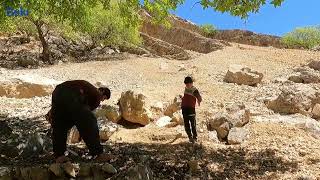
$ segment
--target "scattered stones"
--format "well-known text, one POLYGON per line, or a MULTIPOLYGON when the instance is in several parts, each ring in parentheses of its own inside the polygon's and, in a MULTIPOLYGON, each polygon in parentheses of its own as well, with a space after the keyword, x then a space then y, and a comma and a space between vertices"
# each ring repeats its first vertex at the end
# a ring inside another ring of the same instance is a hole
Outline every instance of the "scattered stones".
POLYGON ((17 62, 17 64, 18 66, 26 68, 32 67, 36 67, 39 66, 39 59, 33 56, 27 55, 23 55, 25 56, 18 56, 13 59, 17 62))
POLYGON ((15 145, 8 143, 0 143, 0 155, 3 156, 11 158, 15 158, 15 157, 19 156, 19 150, 15 145))
POLYGON ((215 130, 217 133, 219 139, 221 140, 226 139, 229 133, 230 128, 237 127, 242 127, 248 123, 250 119, 250 114, 249 110, 245 109, 245 106, 241 105, 234 105, 231 107, 227 107, 227 108, 220 111, 214 115, 208 118, 207 121, 208 130, 211 131, 215 130))
POLYGON ((248 131, 247 129, 236 127, 232 128, 231 129, 229 132, 228 139, 228 143, 231 144, 240 144, 244 142, 248 137, 249 132, 248 131))
POLYGON ((30 98, 38 96, 39 97, 43 96, 47 96, 51 93, 52 89, 52 86, 50 86, 38 84, 26 82, 19 80, 14 80, 10 82, 0 82, 0 96, 5 96, 11 98, 30 98))
POLYGON ((149 167, 145 165, 139 164, 137 165, 132 167, 126 172, 125 172, 123 177, 120 177, 116 179, 136 180, 153 180, 154 178, 153 173, 150 167, 149 167))
POLYGON ((12 134, 12 130, 8 125, 5 120, 0 120, 0 139, 2 139, 2 137, 7 137, 11 135, 12 134))
POLYGON ((313 83, 320 83, 320 72, 316 70, 312 69, 308 67, 299 67, 294 70, 296 73, 290 76, 288 80, 289 80, 296 83, 302 83, 306 84, 313 83))
POLYGON ((11 180, 12 179, 11 176, 11 170, 7 167, 0 167, 0 179, 3 180, 11 180))
POLYGON ((28 157, 28 158, 32 157, 36 157, 43 153, 44 151, 44 141, 42 137, 38 134, 35 134, 30 136, 26 144, 25 148, 23 148, 22 156, 24 157, 28 157))
POLYGON ((152 114, 148 108, 145 102, 145 96, 141 94, 136 94, 132 91, 128 91, 121 94, 121 98, 119 100, 120 111, 122 116, 125 120, 133 123, 137 123, 142 125, 146 125, 149 124, 152 116, 152 114))
POLYGON ((117 124, 110 122, 106 122, 108 123, 104 123, 100 124, 100 128, 99 133, 100 138, 102 141, 106 141, 109 140, 109 139, 119 128, 117 124))
POLYGON ((246 85, 255 86, 262 81, 263 77, 263 74, 253 70, 247 67, 239 65, 231 65, 226 75, 225 76, 224 81, 230 83, 235 83, 239 85, 246 85))
POLYGON ((267 107, 275 112, 279 113, 290 114, 300 113, 305 115, 309 115, 310 113, 308 112, 315 104, 320 103, 320 94, 319 94, 316 86, 307 85, 303 84, 298 84, 300 85, 293 85, 282 88, 281 93, 279 96, 267 102, 267 107))

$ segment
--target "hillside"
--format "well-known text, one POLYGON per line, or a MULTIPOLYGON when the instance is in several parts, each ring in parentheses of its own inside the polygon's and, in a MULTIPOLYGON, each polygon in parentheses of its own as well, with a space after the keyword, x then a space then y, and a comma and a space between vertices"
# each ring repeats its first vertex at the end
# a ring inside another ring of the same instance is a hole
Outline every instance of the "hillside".
MULTIPOLYGON (((12 134, 6 134, 12 139, 16 133, 24 135, 17 139, 18 143, 26 142, 28 136, 39 133, 46 143, 50 143, 48 130, 50 125, 43 118, 50 105, 50 93, 53 86, 62 81, 73 79, 85 79, 95 84, 99 82, 108 86, 112 91, 112 97, 105 105, 115 106, 124 91, 131 90, 135 93, 142 93, 145 97, 145 104, 153 113, 152 120, 148 126, 136 128, 132 126, 112 124, 118 128, 110 137, 104 148, 117 156, 111 163, 117 170, 116 175, 104 174, 112 179, 121 179, 125 176, 133 178, 139 173, 157 179, 316 179, 320 177, 319 171, 320 141, 320 124, 312 114, 310 109, 306 109, 310 114, 294 113, 284 114, 275 112, 268 107, 266 102, 278 96, 286 89, 297 89, 297 97, 300 101, 295 100, 286 106, 297 106, 298 109, 307 106, 309 101, 304 100, 318 95, 309 95, 309 88, 319 88, 317 83, 306 84, 293 82, 287 79, 297 72, 296 68, 309 63, 312 60, 320 60, 320 53, 301 50, 278 49, 271 47, 261 47, 231 43, 230 45, 206 54, 197 53, 190 51, 192 59, 187 61, 159 58, 130 56, 121 60, 107 61, 97 61, 81 63, 62 63, 57 65, 35 69, 12 70, 4 69, 0 70, 1 78, 0 93, 8 93, 7 86, 19 91, 15 83, 22 84, 25 89, 20 91, 20 96, 11 93, 11 97, 15 98, 0 97, 0 104, 1 124, 5 123, 13 130, 12 134), (190 74, 195 78, 195 86, 199 88, 204 100, 200 107, 197 107, 197 127, 199 134, 199 141, 194 145, 189 143, 183 127, 179 125, 170 128, 157 126, 157 120, 163 116, 163 110, 155 110, 151 107, 158 107, 160 103, 165 107, 172 102, 175 96, 183 93, 184 86, 183 81, 184 77, 190 74), (220 142, 208 126, 213 115, 229 106, 235 104, 243 104, 250 112, 250 121, 243 128, 248 131, 248 137, 240 144, 232 145, 225 141, 220 142), (224 78, 231 64, 245 65, 263 74, 262 82, 255 86, 240 85, 225 82, 224 78), (33 84, 39 84, 48 88, 48 93, 43 92, 39 93, 32 91, 23 98, 24 94, 33 84), (39 94, 43 97, 31 97, 39 94)), ((11 155, 7 152, 14 152, 17 143, 6 140, 1 141, 1 155, 0 159, 2 168, 0 175, 10 172, 10 167, 20 167, 12 170, 12 173, 22 172, 26 179, 42 179, 49 176, 54 179, 54 175, 48 172, 47 167, 53 160, 50 154, 50 145, 45 147, 45 151, 32 159, 26 158, 22 155, 11 155), (26 170, 26 166, 37 167, 26 170)), ((89 166, 94 176, 103 174, 95 171, 98 167, 81 157, 85 153, 82 142, 69 146, 80 157, 72 155, 74 162, 87 162, 87 165, 80 165, 80 169, 89 166)), ((305 76, 315 81, 320 79, 316 72, 309 70, 317 75, 305 76)), ((1 128, 1 134, 3 139, 5 131, 1 128)), ((286 107, 277 107, 281 111, 286 107)), ((294 92, 291 98, 295 99, 294 92)))

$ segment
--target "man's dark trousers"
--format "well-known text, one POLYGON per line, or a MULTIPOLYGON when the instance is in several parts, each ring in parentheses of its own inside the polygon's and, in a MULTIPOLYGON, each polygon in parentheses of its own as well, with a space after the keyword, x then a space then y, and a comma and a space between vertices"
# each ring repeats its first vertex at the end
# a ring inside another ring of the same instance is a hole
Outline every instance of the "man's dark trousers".
POLYGON ((185 129, 187 134, 190 140, 191 139, 195 139, 197 138, 196 123, 196 115, 195 108, 183 107, 182 106, 182 111, 184 122, 185 129))
POLYGON ((66 150, 66 144, 68 132, 75 124, 82 138, 86 144, 89 150, 91 155, 98 155, 103 152, 103 148, 101 144, 100 145, 99 131, 96 118, 84 101, 87 99, 81 95, 80 90, 67 87, 65 87, 62 85, 58 85, 54 91, 52 97, 52 107, 53 125, 52 123, 53 131, 52 137, 53 141, 53 150, 56 157, 62 156, 66 150))

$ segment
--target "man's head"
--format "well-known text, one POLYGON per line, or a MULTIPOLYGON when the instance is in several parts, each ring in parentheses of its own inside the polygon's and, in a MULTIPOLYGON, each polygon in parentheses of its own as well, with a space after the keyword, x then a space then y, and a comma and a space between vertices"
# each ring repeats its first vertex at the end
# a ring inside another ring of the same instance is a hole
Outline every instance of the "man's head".
POLYGON ((186 86, 187 87, 189 88, 193 86, 193 81, 192 77, 188 76, 186 77, 185 78, 184 82, 186 86))
POLYGON ((101 101, 108 99, 110 99, 111 93, 110 89, 106 87, 102 87, 98 88, 98 89, 102 95, 102 100, 101 101))

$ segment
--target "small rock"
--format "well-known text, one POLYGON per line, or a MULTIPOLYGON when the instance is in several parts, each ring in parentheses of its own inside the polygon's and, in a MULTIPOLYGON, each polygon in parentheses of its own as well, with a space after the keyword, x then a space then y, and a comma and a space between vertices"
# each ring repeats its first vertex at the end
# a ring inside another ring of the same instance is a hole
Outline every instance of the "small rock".
POLYGON ((68 143, 75 144, 75 143, 79 143, 81 140, 80 134, 76 127, 74 125, 70 131, 68 138, 68 143))
POLYGON ((111 164, 107 163, 103 165, 102 168, 103 171, 110 174, 116 174, 117 172, 117 171, 111 164))
POLYGON ((186 71, 186 68, 181 68, 177 71, 186 71))
POLYGON ((36 157, 43 153, 44 151, 44 141, 42 137, 38 134, 34 134, 36 135, 31 135, 29 138, 25 148, 23 149, 22 156, 24 157, 28 157, 28 158, 32 157, 36 157))
POLYGON ((53 165, 52 163, 49 167, 49 169, 55 176, 59 177, 61 177, 65 174, 64 173, 60 165, 61 164, 55 163, 53 165))
POLYGON ((77 174, 76 173, 76 168, 71 162, 67 162, 62 165, 62 166, 65 172, 70 176, 74 178, 75 178, 77 174))
POLYGON ((229 132, 228 139, 228 143, 231 144, 240 144, 246 140, 248 138, 249 132, 247 129, 235 127, 233 129, 232 127, 230 131, 229 132))
POLYGON ((219 139, 222 140, 226 138, 228 136, 230 129, 231 128, 229 123, 227 122, 224 123, 216 129, 218 136, 219 139))
POLYGON ((302 176, 298 177, 298 180, 316 180, 317 178, 313 176, 307 175, 301 175, 302 176))
POLYGON ((109 139, 118 129, 119 128, 118 125, 112 122, 106 122, 108 123, 104 123, 100 125, 99 135, 101 140, 104 141, 110 140, 109 139))
POLYGON ((316 104, 313 108, 312 112, 313 116, 313 118, 317 119, 320 118, 320 104, 316 104))
POLYGON ((120 112, 119 107, 108 105, 103 105, 101 108, 97 109, 95 114, 96 114, 97 117, 102 117, 108 119, 108 120, 113 122, 116 123, 121 119, 121 115, 120 112))
POLYGON ((181 100, 180 96, 176 96, 173 101, 174 102, 172 102, 165 108, 164 115, 167 116, 172 117, 174 113, 181 109, 181 105, 182 99, 181 100))
POLYGON ((318 70, 319 72, 320 68, 320 61, 312 60, 310 63, 309 62, 307 66, 315 70, 318 70))
POLYGON ((168 116, 163 116, 165 117, 161 117, 161 118, 157 120, 156 125, 159 127, 164 127, 170 124, 170 123, 172 119, 173 118, 171 118, 168 116))
POLYGON ((172 121, 177 123, 179 125, 184 125, 183 114, 182 116, 182 111, 181 110, 176 112, 175 112, 172 117, 172 121))
POLYGON ((210 131, 208 132, 208 136, 210 140, 211 141, 217 143, 219 142, 218 135, 216 131, 210 131))
POLYGON ((263 77, 263 74, 253 70, 247 67, 239 65, 231 65, 224 79, 224 81, 228 82, 229 83, 235 83, 239 85, 247 85, 254 86, 261 82, 263 77))

